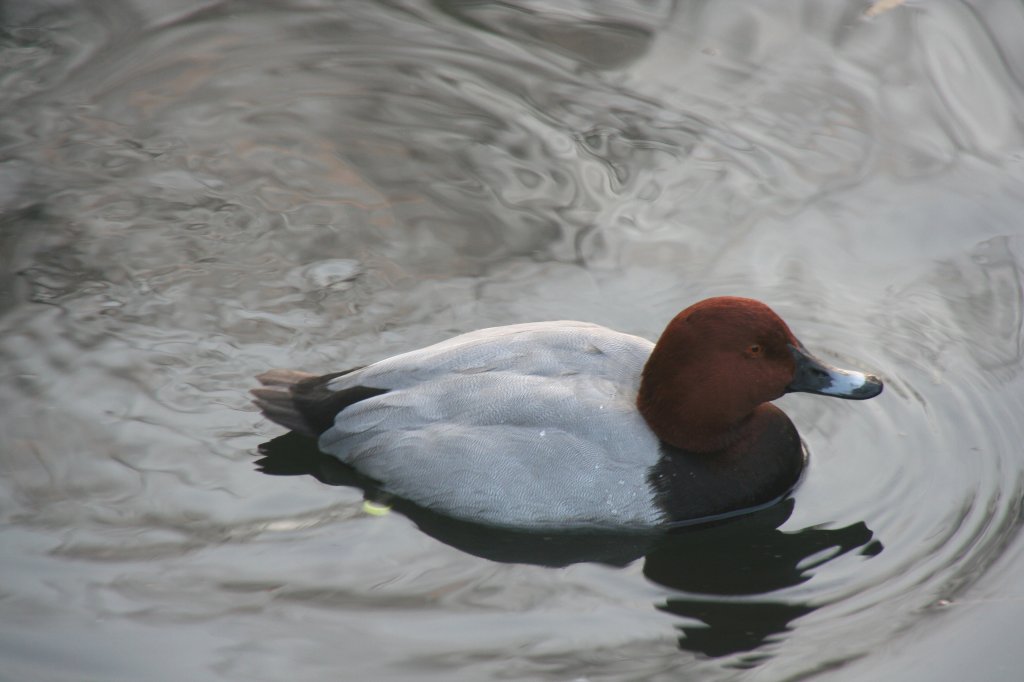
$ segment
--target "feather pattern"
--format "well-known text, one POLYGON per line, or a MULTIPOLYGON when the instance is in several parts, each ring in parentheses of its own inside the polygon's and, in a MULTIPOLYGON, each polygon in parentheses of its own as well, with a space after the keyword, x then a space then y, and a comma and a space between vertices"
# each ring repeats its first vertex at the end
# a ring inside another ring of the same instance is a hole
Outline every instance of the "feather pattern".
POLYGON ((451 516, 507 526, 655 526, 665 514, 654 503, 647 472, 659 459, 659 443, 634 406, 641 372, 653 346, 650 341, 588 323, 563 321, 515 325, 471 332, 426 348, 402 354, 329 379, 325 386, 330 392, 378 391, 346 406, 319 438, 319 448, 382 483, 387 491, 451 516))

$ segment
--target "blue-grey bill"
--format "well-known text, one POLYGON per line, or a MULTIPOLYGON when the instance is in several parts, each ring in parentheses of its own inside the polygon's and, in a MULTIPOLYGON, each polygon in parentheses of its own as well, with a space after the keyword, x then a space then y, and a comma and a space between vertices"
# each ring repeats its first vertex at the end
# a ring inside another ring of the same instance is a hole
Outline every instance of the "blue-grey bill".
POLYGON ((862 400, 877 396, 883 389, 883 382, 874 375, 851 370, 842 369, 831 366, 810 355, 804 347, 789 345, 796 364, 794 378, 787 388, 787 392, 806 392, 848 399, 862 400))

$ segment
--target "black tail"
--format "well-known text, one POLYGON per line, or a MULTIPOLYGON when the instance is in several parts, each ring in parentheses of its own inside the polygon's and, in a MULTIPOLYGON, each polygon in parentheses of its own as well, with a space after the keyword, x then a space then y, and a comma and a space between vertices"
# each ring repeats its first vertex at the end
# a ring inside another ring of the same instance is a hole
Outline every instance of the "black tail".
POLYGON ((387 390, 356 385, 339 391, 332 391, 327 387, 331 380, 355 370, 318 376, 313 374, 292 370, 272 369, 256 377, 264 387, 252 389, 251 393, 255 396, 254 402, 267 418, 293 431, 316 438, 333 425, 338 414, 352 404, 387 392, 387 390))

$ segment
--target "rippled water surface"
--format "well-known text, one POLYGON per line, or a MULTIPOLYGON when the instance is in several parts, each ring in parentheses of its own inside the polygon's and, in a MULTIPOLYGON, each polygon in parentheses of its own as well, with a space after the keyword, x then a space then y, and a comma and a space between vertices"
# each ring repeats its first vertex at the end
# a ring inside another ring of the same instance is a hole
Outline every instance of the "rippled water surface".
POLYGON ((1024 666, 1018 628, 1024 617, 1022 295, 1024 239, 1024 6, 1000 1, 909 3, 865 18, 866 2, 772 2, 190 2, 40 0, 0 4, 0 649, 3 679, 20 680, 942 679, 1007 680, 1024 666), (775 307, 808 346, 836 363, 878 371, 888 386, 879 399, 857 404, 799 394, 780 400, 811 448, 811 466, 793 498, 758 515, 648 543, 635 538, 543 538, 486 532, 400 507, 383 517, 367 513, 352 475, 260 417, 247 402, 253 375, 273 365, 333 372, 484 326, 542 319, 584 319, 653 338, 680 307, 717 293, 754 296, 775 307))

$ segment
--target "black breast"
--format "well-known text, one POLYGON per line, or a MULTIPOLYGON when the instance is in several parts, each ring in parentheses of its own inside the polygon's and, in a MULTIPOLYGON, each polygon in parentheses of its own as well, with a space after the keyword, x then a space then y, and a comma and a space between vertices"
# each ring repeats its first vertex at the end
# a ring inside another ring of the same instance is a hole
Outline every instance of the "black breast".
POLYGON ((695 453, 678 449, 662 443, 660 461, 649 470, 648 481, 655 493, 656 503, 665 510, 671 523, 730 513, 767 504, 783 496, 797 484, 805 462, 805 452, 796 428, 785 414, 773 406, 767 410, 745 429, 744 435, 729 448, 715 453, 695 453))

